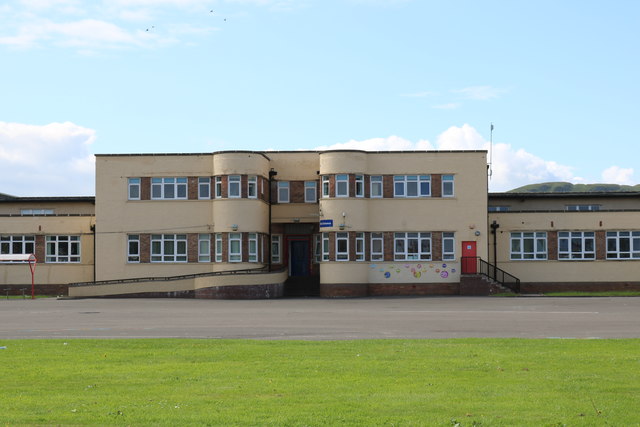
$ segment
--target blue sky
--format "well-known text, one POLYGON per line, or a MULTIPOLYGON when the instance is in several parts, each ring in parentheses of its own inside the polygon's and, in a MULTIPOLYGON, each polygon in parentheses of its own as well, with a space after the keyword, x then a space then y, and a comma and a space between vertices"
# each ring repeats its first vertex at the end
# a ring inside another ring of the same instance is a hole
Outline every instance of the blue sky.
POLYGON ((494 163, 490 191, 503 191, 530 183, 549 181, 639 183, 637 122, 640 115, 640 1, 544 1, 278 0, 9 0, 0 7, 0 48, 2 88, 0 107, 0 192, 17 195, 93 195, 93 153, 208 152, 220 150, 286 150, 327 148, 396 149, 489 149, 490 123, 494 122, 494 163))

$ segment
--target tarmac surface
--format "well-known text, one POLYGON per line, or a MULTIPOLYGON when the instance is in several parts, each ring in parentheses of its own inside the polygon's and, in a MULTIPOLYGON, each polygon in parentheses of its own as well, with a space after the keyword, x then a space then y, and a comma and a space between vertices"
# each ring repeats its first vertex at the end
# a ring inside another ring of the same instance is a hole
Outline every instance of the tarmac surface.
POLYGON ((85 338, 179 338, 303 340, 392 339, 398 338, 417 339, 477 337, 554 338, 640 338, 640 298, 628 297, 561 298, 547 297, 399 297, 395 298, 324 299, 312 298, 260 300, 129 299, 89 299, 67 300, 47 299, 25 300, 0 300, 0 339, 85 338))

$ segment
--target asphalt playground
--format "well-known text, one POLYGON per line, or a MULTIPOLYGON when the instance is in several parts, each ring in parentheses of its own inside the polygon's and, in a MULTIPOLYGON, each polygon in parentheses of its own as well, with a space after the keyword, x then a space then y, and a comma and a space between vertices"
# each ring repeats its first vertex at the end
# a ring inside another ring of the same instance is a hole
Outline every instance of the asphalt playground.
POLYGON ((0 299, 0 339, 89 338, 173 338, 299 340, 415 339, 486 337, 600 339, 609 338, 640 338, 640 297, 602 297, 584 298, 522 297, 501 298, 497 297, 396 297, 388 298, 328 299, 312 298, 259 300, 128 299, 79 299, 75 300, 41 299, 0 299))

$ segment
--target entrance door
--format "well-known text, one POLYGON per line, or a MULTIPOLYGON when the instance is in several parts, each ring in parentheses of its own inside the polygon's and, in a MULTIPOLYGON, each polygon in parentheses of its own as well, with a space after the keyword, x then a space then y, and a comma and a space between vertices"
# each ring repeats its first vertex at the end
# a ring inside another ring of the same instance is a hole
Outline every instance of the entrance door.
POLYGON ((308 239, 304 240, 291 240, 289 249, 290 263, 289 262, 290 270, 290 276, 310 276, 310 244, 308 239))
POLYGON ((462 244, 462 274, 477 274, 477 262, 476 241, 463 241, 462 244))

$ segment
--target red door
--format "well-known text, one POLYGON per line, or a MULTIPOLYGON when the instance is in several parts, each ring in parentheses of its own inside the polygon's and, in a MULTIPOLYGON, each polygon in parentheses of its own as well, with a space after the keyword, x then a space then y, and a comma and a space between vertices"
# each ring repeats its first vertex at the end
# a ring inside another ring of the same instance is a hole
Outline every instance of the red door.
POLYGON ((462 274, 477 274, 477 264, 476 241, 463 241, 462 244, 462 274))

